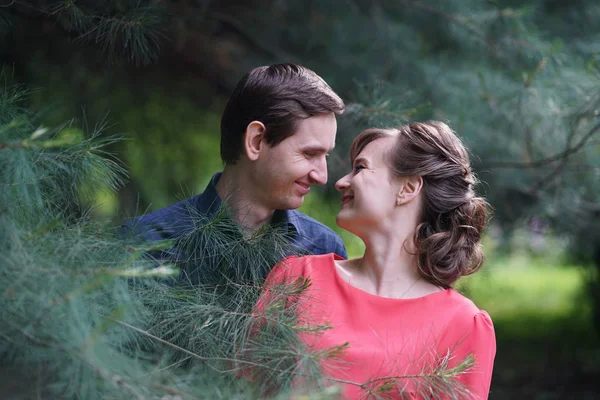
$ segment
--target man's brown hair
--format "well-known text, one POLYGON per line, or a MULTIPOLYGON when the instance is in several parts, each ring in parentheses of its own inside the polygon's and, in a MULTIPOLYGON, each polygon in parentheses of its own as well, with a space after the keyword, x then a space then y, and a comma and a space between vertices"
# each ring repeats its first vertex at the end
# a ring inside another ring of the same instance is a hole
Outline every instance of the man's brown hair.
POLYGON ((297 124, 302 119, 325 113, 341 114, 345 107, 341 99, 322 78, 310 69, 294 64, 276 64, 269 66, 263 66, 255 68, 246 74, 238 83, 227 103, 221 121, 221 158, 225 164, 235 164, 243 152, 243 141, 247 126, 253 121, 261 121, 266 127, 265 139, 270 146, 275 146, 295 133, 297 124))

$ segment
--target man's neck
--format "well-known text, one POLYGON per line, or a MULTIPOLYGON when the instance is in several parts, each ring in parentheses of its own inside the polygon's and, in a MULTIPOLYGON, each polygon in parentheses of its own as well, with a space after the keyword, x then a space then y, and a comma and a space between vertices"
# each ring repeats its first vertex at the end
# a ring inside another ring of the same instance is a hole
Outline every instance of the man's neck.
POLYGON ((217 192, 222 202, 226 204, 233 219, 243 228, 244 234, 251 235, 260 227, 271 222, 275 210, 267 207, 262 204, 260 195, 256 191, 256 187, 253 183, 251 177, 246 174, 244 170, 249 170, 238 164, 226 165, 216 185, 217 192))

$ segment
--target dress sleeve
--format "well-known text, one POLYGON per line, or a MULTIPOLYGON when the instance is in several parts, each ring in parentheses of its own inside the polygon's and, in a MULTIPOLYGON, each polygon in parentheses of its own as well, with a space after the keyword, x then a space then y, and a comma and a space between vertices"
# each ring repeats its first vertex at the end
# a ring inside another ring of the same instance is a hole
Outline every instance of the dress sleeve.
POLYGON ((493 324, 490 317, 486 311, 479 311, 473 318, 469 333, 456 347, 454 352, 455 360, 462 361, 471 353, 475 358, 475 365, 457 379, 464 384, 472 395, 471 398, 482 400, 488 399, 491 382, 493 366, 496 350, 496 342, 493 324))
MULTIPOLYGON (((274 266, 269 273, 265 281, 257 301, 252 309, 253 320, 250 330, 250 336, 255 338, 260 335, 261 329, 269 326, 267 315, 269 311, 269 307, 273 306, 276 301, 281 298, 278 288, 285 284, 289 281, 290 273, 290 266, 296 263, 297 256, 291 256, 284 259, 274 266)), ((260 378, 260 368, 251 367, 241 362, 238 366, 237 376, 252 382, 260 378)), ((240 357, 245 361, 252 361, 254 351, 250 345, 242 350, 240 357)))
POLYGON ((257 302, 253 309, 253 313, 259 315, 264 311, 266 306, 279 297, 278 292, 282 286, 290 283, 295 273, 291 269, 298 261, 298 256, 290 256, 285 258, 273 267, 267 276, 257 302))

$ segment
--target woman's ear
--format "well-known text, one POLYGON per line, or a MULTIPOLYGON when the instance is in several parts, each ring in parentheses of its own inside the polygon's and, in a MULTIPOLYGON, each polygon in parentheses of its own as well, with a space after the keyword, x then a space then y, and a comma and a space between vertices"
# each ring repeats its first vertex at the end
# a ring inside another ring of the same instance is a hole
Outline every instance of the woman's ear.
POLYGON ((396 205, 400 205, 405 204, 411 201, 418 196, 422 189, 423 185, 423 178, 420 176, 416 176, 412 177, 407 177, 402 179, 402 183, 396 197, 396 205))
POLYGON ((262 146, 264 145, 263 140, 265 137, 266 128, 262 122, 258 121, 253 121, 247 126, 244 141, 244 147, 247 157, 252 161, 256 161, 261 151, 262 146))

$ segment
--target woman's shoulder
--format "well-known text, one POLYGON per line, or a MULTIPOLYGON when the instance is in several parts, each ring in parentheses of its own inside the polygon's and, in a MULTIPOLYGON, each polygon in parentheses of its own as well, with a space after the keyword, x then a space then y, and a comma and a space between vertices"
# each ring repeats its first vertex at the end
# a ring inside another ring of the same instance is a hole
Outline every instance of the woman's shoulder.
POLYGON ((274 269, 279 273, 283 273, 289 276, 310 275, 314 274, 316 272, 322 272, 335 265, 335 260, 342 260, 344 259, 333 253, 328 254, 312 255, 305 255, 301 256, 295 255, 289 256, 281 260, 274 269))
POLYGON ((469 298, 461 293, 457 290, 453 288, 447 290, 448 295, 445 301, 446 301, 449 307, 459 310, 463 313, 470 314, 474 315, 481 311, 477 305, 469 298))
POLYGON ((475 327, 484 326, 493 329, 493 324, 490 316, 485 310, 481 309, 470 299, 456 290, 454 289, 449 289, 444 310, 451 319, 454 328, 464 328, 464 330, 471 330, 475 327))

